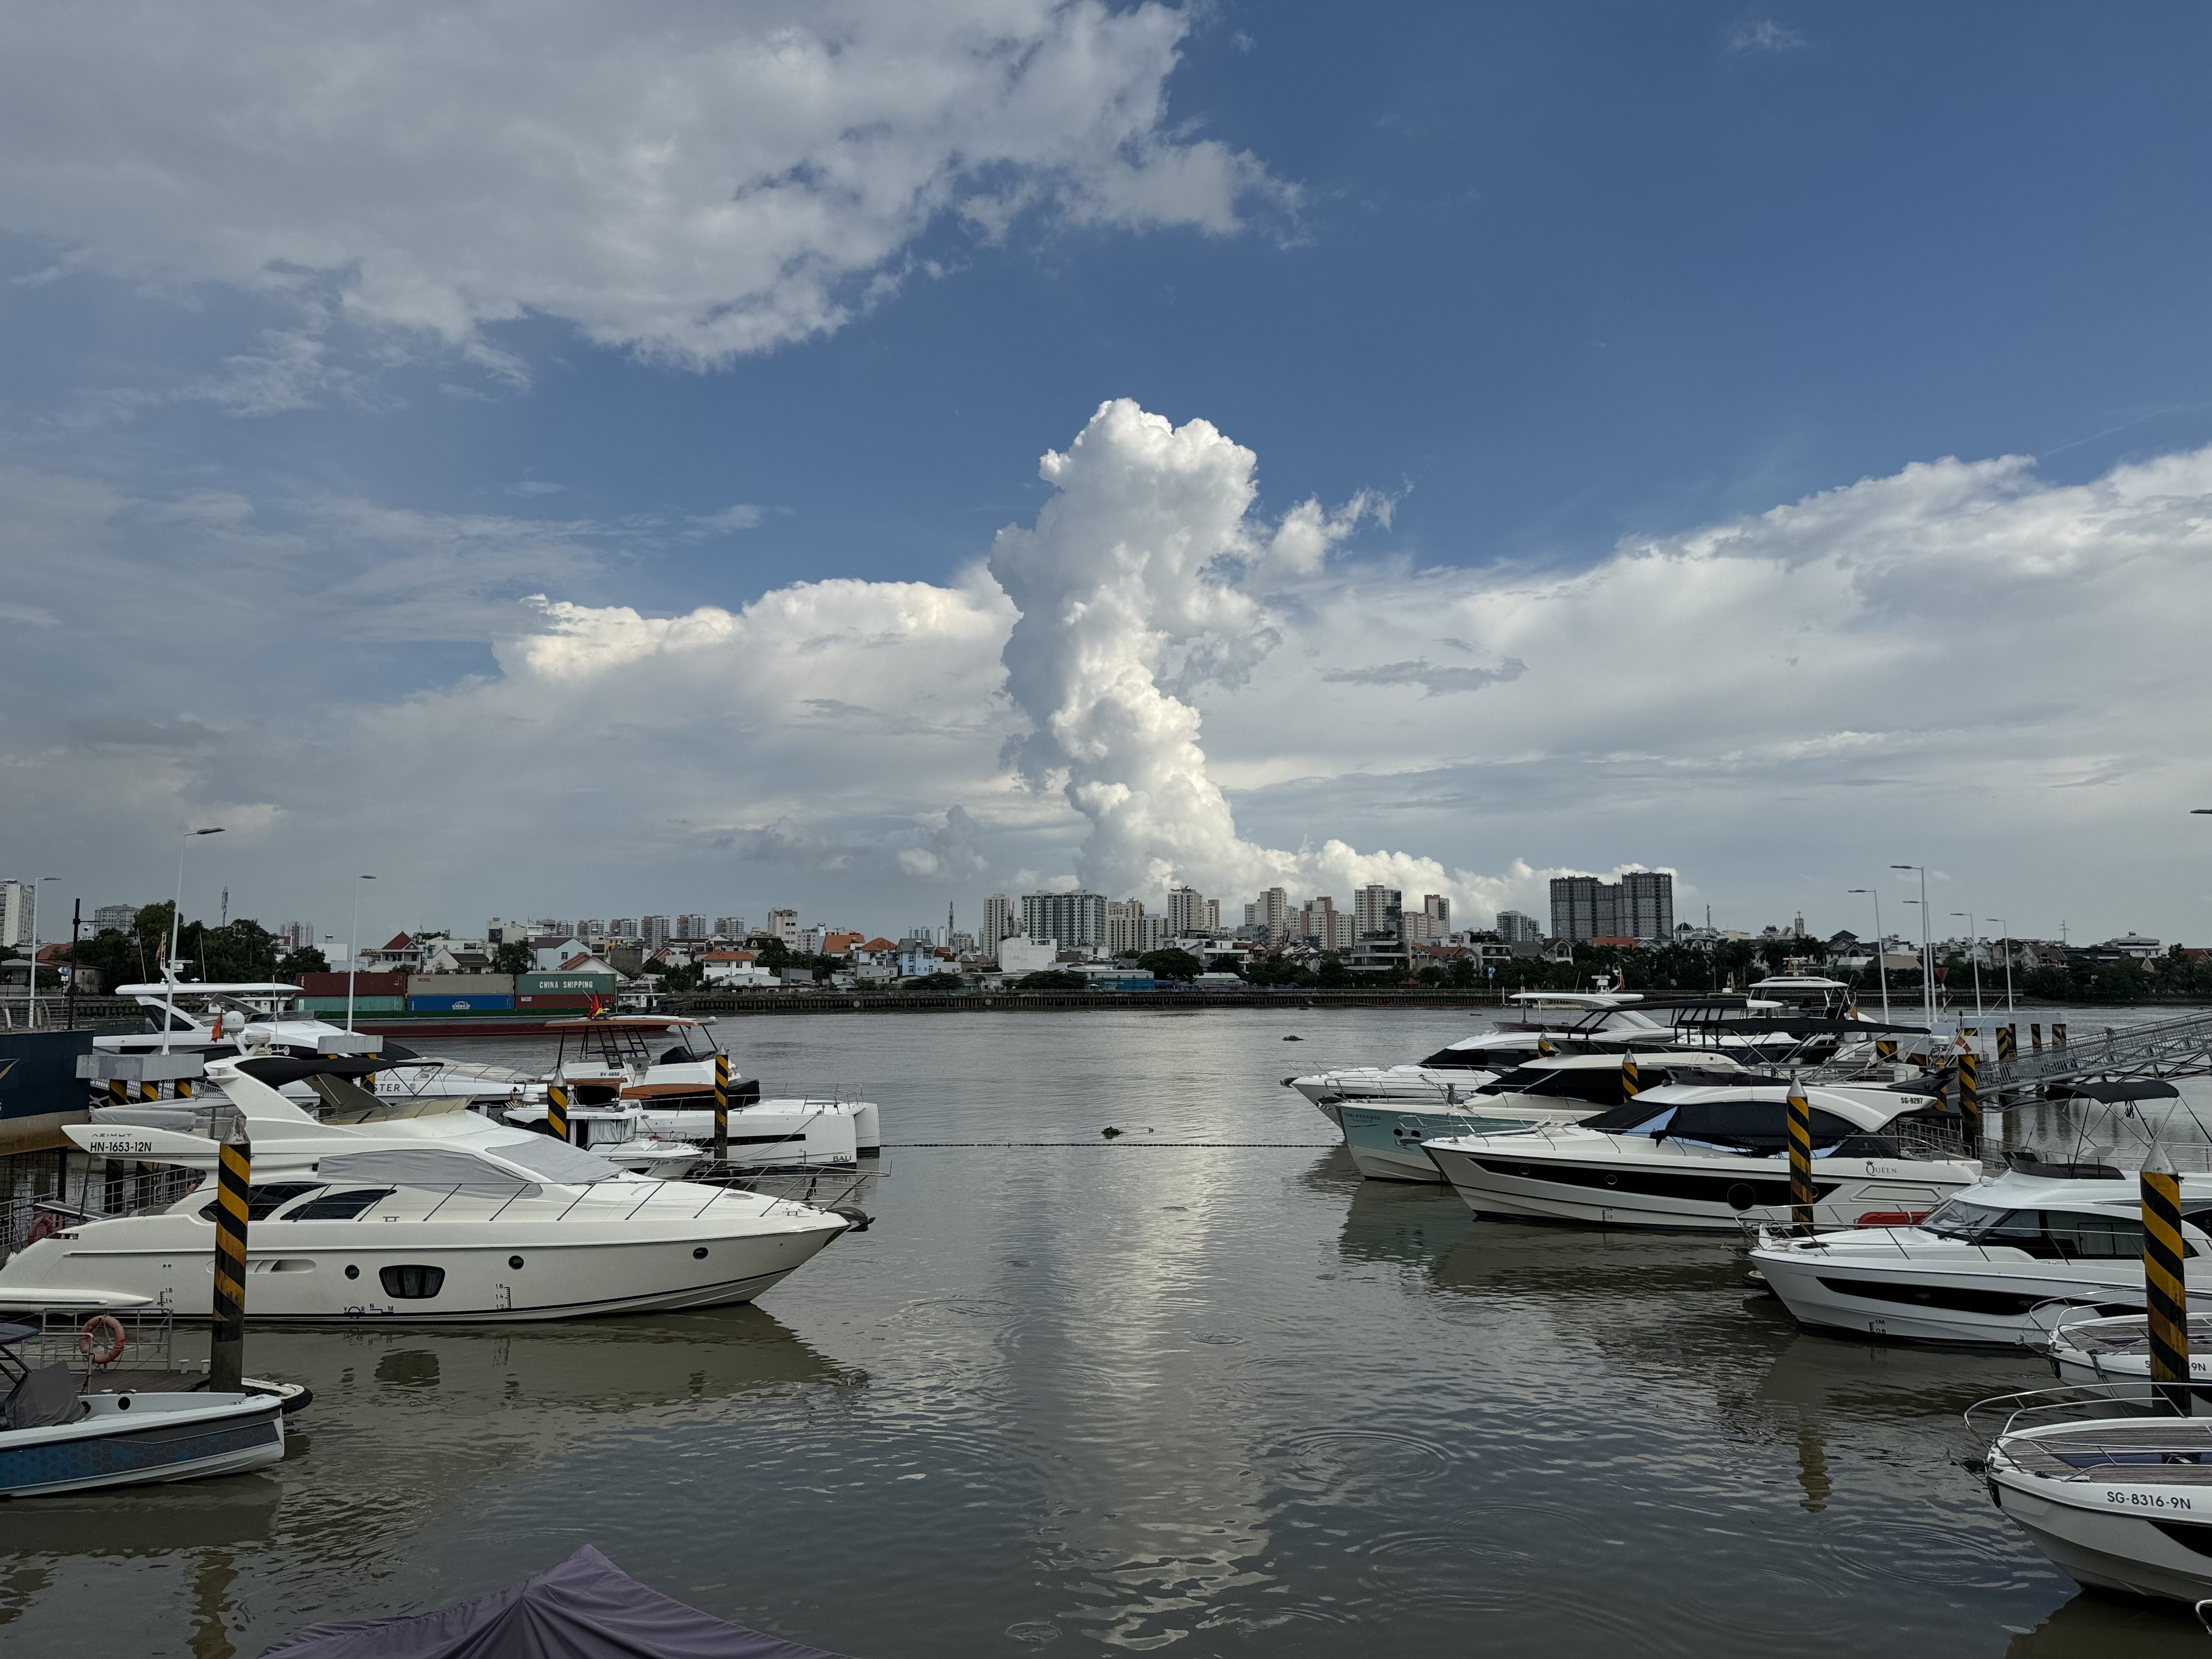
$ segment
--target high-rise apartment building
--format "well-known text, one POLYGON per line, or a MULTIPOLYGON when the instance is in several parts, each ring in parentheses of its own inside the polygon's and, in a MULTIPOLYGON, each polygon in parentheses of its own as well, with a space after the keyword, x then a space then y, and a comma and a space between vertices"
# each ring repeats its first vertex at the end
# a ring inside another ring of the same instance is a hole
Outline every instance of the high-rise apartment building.
POLYGON ((744 922, 742 916, 724 916, 714 919, 714 933, 715 937, 730 939, 739 939, 745 936, 744 922))
POLYGON ((0 944, 18 951, 27 951, 36 937, 37 881, 33 880, 0 880, 0 944))
POLYGON ((1498 913, 1495 930, 1502 941, 1508 944, 1540 941, 1544 936, 1542 927, 1536 919, 1517 911, 1509 909, 1498 913))
POLYGON ((798 912, 792 908, 772 908, 768 913, 767 931, 771 937, 782 942, 788 948, 795 948, 799 928, 798 912))
POLYGON ((90 933, 94 935, 102 931, 130 932, 134 925, 138 907, 123 904, 101 906, 95 909, 90 920, 90 933))
POLYGON ((676 916, 674 935, 677 939, 687 941, 703 941, 708 937, 707 916, 697 914, 684 914, 676 916))
POLYGON ((1205 931, 1211 933, 1218 933, 1221 927, 1220 904, 1218 899, 1207 899, 1203 904, 1203 924, 1205 931))
POLYGON ((1420 910, 1406 913, 1404 916, 1404 936, 1410 941, 1432 941, 1447 938, 1451 931, 1451 910, 1448 896, 1425 894, 1420 910))
POLYGON ((1362 938, 1404 938, 1402 891, 1377 884, 1368 884, 1356 890, 1353 913, 1358 933, 1362 938))
POLYGON ((594 944, 607 938, 606 923, 603 919, 581 919, 575 923, 574 937, 586 944, 594 944))
POLYGON ((1170 890, 1166 916, 1169 931, 1175 937, 1187 937, 1208 930, 1207 913, 1210 907, 1218 914, 1218 906, 1211 907, 1195 890, 1185 885, 1170 890))
POLYGON ((1033 893, 1022 896, 1024 933, 1031 939, 1051 939, 1064 950, 1095 948, 1106 944, 1106 908, 1108 902, 1103 895, 1084 891, 1063 893, 1033 893))
POLYGON ((1246 917, 1248 925, 1261 929, 1267 942, 1279 945, 1289 939, 1295 915, 1285 889, 1274 886, 1264 891, 1254 904, 1247 907, 1246 917))
POLYGON ((672 919, 665 915, 645 915, 640 922, 641 941, 647 951, 656 950, 669 942, 672 933, 672 919))
POLYGON ((1021 933, 1023 927, 1022 912, 1008 895, 993 893, 984 902, 984 918, 980 943, 983 951, 995 956, 998 940, 1021 933))
POLYGON ((610 939, 627 941, 641 939, 641 936, 637 919, 615 918, 608 922, 608 935, 610 939))
POLYGON ((1355 917, 1335 908, 1332 896, 1322 896, 1312 899, 1298 912, 1291 930, 1296 937, 1323 951, 1341 951, 1350 950, 1356 942, 1355 917))
POLYGON ((317 938, 313 924, 307 921, 286 921, 276 930, 275 936, 279 945, 288 951, 313 947, 317 938))
POLYGON ((1136 924, 1146 918, 1146 909, 1141 901, 1132 898, 1125 901, 1108 901, 1106 907, 1106 947, 1109 952, 1118 956, 1138 951, 1136 924))
POLYGON ((1579 944, 1600 938, 1632 938, 1640 941, 1667 942, 1673 935, 1672 875, 1663 872, 1628 872, 1619 883, 1606 883, 1589 876, 1554 878, 1551 882, 1552 937, 1579 944))

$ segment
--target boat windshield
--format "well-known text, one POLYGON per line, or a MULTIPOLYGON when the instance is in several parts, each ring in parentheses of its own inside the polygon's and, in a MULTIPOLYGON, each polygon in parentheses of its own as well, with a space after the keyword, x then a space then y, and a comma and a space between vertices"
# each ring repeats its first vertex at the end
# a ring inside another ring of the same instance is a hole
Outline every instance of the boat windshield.
POLYGON ((1952 1196, 1917 1224, 1923 1230, 1948 1238, 1976 1239, 2003 1222, 2012 1212, 2008 1208, 1978 1202, 1962 1196, 1952 1196))

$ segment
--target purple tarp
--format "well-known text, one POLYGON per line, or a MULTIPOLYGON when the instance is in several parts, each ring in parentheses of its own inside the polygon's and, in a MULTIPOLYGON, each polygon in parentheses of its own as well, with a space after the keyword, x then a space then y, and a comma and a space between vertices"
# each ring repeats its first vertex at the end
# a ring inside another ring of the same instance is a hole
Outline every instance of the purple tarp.
POLYGON ((445 1609, 415 1616, 318 1626, 299 1632, 264 1654, 264 1659, 837 1659, 836 1656, 730 1624, 665 1596, 628 1576, 588 1544, 556 1566, 520 1585, 445 1609))

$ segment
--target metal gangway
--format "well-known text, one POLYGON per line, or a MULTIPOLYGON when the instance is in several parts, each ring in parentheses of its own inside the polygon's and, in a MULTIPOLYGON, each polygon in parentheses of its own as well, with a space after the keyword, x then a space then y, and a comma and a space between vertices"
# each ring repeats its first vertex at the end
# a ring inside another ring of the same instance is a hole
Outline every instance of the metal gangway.
MULTIPOLYGON (((2085 1079, 2172 1079, 2212 1075, 2212 1009, 2134 1027, 2105 1027, 2094 1035, 2070 1029, 2065 1046, 2014 1054, 2008 1063, 1990 1064, 1997 1058, 1993 1047, 1981 1049, 1985 1067, 1983 1089, 2001 1088, 2008 1093, 2027 1091, 2047 1092, 2054 1086, 2085 1079)), ((2011 1021, 1991 1022, 1985 1016, 1975 1024, 1980 1030, 2011 1021)))

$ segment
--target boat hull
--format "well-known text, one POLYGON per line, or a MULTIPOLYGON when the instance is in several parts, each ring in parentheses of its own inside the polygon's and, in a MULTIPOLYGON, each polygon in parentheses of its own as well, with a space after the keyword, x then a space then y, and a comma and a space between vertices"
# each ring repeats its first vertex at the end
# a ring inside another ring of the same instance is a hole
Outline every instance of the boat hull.
POLYGON ((2006 1471, 1991 1472, 1991 1494, 2000 1510, 2057 1565, 2082 1586, 2191 1603, 2212 1596, 2212 1515, 2201 1522, 2152 1519, 2133 1510, 2105 1504, 2106 1482, 2094 1483, 2080 1496, 2094 1503, 2059 1500, 2047 1490, 2055 1484, 2006 1471))
MULTIPOLYGON (((556 1222, 470 1223, 255 1222, 250 1229, 246 1303, 253 1323, 409 1325, 520 1322, 709 1307, 752 1301, 847 1230, 845 1218, 811 1211, 819 1222, 731 1234, 706 1225, 636 1228, 635 1236, 577 1239, 574 1226, 556 1222), (427 1296, 418 1292, 434 1272, 437 1288, 427 1296)), ((89 1224, 20 1250, 0 1276, 46 1286, 130 1291, 167 1303, 179 1319, 204 1320, 211 1316, 213 1226, 194 1218, 173 1214, 89 1224), (168 1237, 135 1239, 125 1230, 165 1223, 168 1237)))
MULTIPOLYGON (((1921 1252, 1876 1255, 1871 1240, 1850 1251, 1776 1247, 1754 1249, 1750 1257, 1794 1317, 1809 1326, 1903 1340, 1974 1346, 2041 1346, 2048 1341, 2054 1318, 2067 1307, 2094 1307, 2107 1314, 2140 1313, 2145 1306, 2141 1262, 2118 1257, 2063 1273, 2025 1254, 1921 1252)), ((2191 1295, 2212 1293, 2212 1271, 2192 1263, 2189 1279, 2191 1295)))
POLYGON ((1425 1148, 1431 1139, 1479 1134, 1510 1133, 1534 1121, 1567 1122, 1589 1114, 1587 1106, 1535 1117, 1471 1116, 1462 1111, 1361 1106, 1347 1102, 1341 1106, 1341 1121, 1346 1148, 1364 1178, 1443 1184, 1446 1178, 1425 1148))
MULTIPOLYGON (((860 1153, 857 1110, 841 1103, 776 1099, 730 1111, 727 1164, 742 1168, 852 1168, 860 1153)), ((710 1158, 715 1118, 712 1108, 658 1108, 647 1103, 640 1120, 645 1131, 665 1139, 679 1140, 707 1150, 710 1158)))
MULTIPOLYGON (((1593 1225, 1735 1233, 1748 1222, 1788 1223, 1792 1216, 1786 1160, 1707 1158, 1663 1152, 1601 1159, 1577 1156, 1539 1138, 1513 1136, 1473 1146, 1428 1144, 1428 1153, 1469 1207, 1480 1215, 1572 1222, 1593 1225)), ((1848 1228, 1867 1214, 1925 1212, 1978 1177, 1979 1165, 1974 1164, 1827 1158, 1815 1164, 1815 1224, 1848 1228)))
POLYGON ((21 1498, 127 1485, 169 1483, 240 1473, 280 1462, 285 1454, 282 1399, 274 1396, 215 1397, 190 1394, 94 1397, 92 1415, 68 1424, 0 1433, 0 1496, 21 1498))

